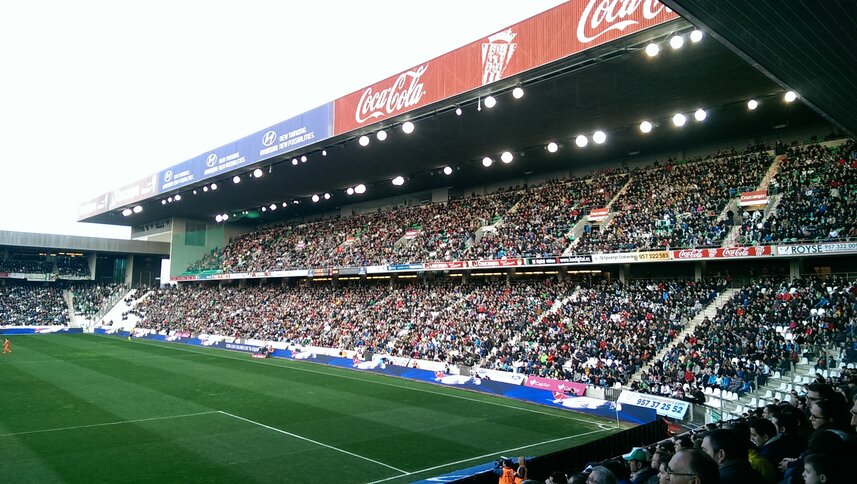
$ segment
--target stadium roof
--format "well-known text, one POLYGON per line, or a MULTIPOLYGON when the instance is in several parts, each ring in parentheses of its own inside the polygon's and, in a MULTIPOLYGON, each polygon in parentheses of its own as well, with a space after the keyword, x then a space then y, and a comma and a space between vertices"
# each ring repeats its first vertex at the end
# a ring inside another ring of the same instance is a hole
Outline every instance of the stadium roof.
MULTIPOLYGON (((117 209, 82 219, 87 222, 142 225, 174 216, 212 220, 217 214, 249 211, 256 222, 267 222, 334 210, 343 205, 445 187, 461 189, 544 173, 593 167, 606 161, 632 160, 637 156, 680 150, 689 147, 774 133, 779 129, 823 124, 823 118, 803 101, 789 104, 782 102, 783 88, 735 52, 709 36, 674 51, 666 41, 676 33, 686 36, 694 27, 684 19, 676 19, 422 108, 309 145, 300 151, 265 160, 263 177, 257 179, 246 177, 252 166, 216 179, 220 189, 201 192, 211 179, 148 199, 142 212, 126 218, 117 209), (573 140, 578 134, 590 135, 599 128, 607 133, 607 143, 580 149, 573 140), (675 128, 670 120, 674 113, 685 113, 691 121, 682 130, 675 128), (362 183, 368 187, 364 196, 346 196, 345 189, 362 183), (642 50, 650 41, 661 45, 660 55, 650 58, 642 50), (694 123, 692 113, 702 107, 710 113, 704 123, 694 123), (413 120, 417 129, 409 136, 398 129, 405 120, 413 120), (656 124, 650 135, 640 134, 639 123, 645 119, 656 124), (492 109, 485 108, 482 98, 493 93, 499 103, 492 109), (502 151, 510 151, 516 158, 508 165, 498 162, 502 151), (381 143, 373 135, 381 127, 388 128, 389 137, 381 143), (559 152, 550 154, 544 147, 550 140, 561 144, 559 152), (308 155, 308 163, 291 164, 293 153, 308 155), (518 85, 526 91, 523 99, 514 99, 510 90, 518 85), (330 193, 332 199, 313 204, 308 197, 330 193), (398 174, 406 178, 404 186, 395 186, 389 181, 398 174), (488 169, 480 163, 484 156, 491 156, 496 163, 488 169), (758 99, 761 107, 748 112, 747 100, 758 99), (363 148, 357 141, 362 134, 370 135, 370 144, 363 148), (181 203, 161 203, 178 192, 182 197, 181 203), (444 176, 440 170, 447 165, 455 169, 452 176, 444 176), (261 207, 277 204, 278 210, 261 213, 261 207), (242 175, 242 182, 236 185, 231 180, 234 174, 242 175)), ((800 94, 812 98, 810 90, 800 94)))
POLYGON ((170 244, 165 242, 154 242, 134 240, 126 240, 47 234, 6 231, 0 230, 0 247, 11 247, 65 250, 88 252, 97 252, 131 254, 162 255, 168 256, 170 251, 170 244))

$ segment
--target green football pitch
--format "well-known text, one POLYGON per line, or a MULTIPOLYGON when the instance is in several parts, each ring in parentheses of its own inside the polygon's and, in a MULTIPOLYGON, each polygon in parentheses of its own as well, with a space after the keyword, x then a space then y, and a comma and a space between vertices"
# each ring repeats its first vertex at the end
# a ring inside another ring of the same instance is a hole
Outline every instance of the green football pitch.
POLYGON ((621 430, 613 421, 452 388, 292 360, 255 360, 246 354, 168 343, 84 334, 78 335, 11 336, 13 353, 0 356, 0 482, 281 482, 336 483, 411 482, 491 461, 501 456, 540 455, 599 439, 621 430))

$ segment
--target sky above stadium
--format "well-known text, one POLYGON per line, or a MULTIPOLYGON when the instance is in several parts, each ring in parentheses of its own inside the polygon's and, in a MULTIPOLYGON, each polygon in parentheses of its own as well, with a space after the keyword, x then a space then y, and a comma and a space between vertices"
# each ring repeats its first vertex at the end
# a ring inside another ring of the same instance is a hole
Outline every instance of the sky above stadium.
POLYGON ((424 4, 375 0, 357 2, 316 0, 311 2, 257 1, 156 1, 139 2, 46 0, 41 2, 4 2, 0 7, 0 136, 3 155, 0 201, 0 230, 128 238, 129 228, 77 223, 77 204, 381 80, 562 3, 558 0, 435 0, 424 4))

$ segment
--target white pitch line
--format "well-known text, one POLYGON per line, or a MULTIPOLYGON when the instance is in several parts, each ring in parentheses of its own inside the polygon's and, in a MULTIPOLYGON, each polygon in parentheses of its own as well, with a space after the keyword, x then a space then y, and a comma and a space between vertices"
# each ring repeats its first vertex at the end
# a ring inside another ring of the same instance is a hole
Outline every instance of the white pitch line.
POLYGON ((400 475, 370 482, 369 484, 375 484, 413 475, 463 463, 496 456, 511 452, 525 449, 542 445, 585 436, 613 429, 601 429, 570 436, 562 437, 520 447, 502 450, 453 462, 443 464, 419 470, 405 473, 400 475))
POLYGON ((263 424, 259 422, 223 411, 218 411, 218 413, 262 427, 267 429, 273 431, 315 444, 316 445, 355 457, 378 465, 383 466, 401 473, 407 473, 405 471, 379 461, 342 449, 293 433, 277 428, 263 424))
POLYGON ((237 358, 222 354, 223 350, 202 352, 176 346, 172 344, 151 344, 143 340, 134 340, 135 343, 180 351, 183 351, 203 356, 212 356, 250 363, 283 368, 289 370, 299 371, 358 381, 437 395, 506 408, 575 421, 583 422, 593 425, 598 425, 602 423, 584 419, 506 404, 472 398, 461 395, 434 391, 417 387, 404 386, 391 383, 366 379, 335 373, 330 373, 292 365, 297 361, 282 358, 277 360, 291 364, 287 365, 274 364, 256 359, 237 358))
POLYGON ((207 412, 202 412, 178 415, 161 417, 157 417, 104 423, 76 426, 58 428, 37 430, 20 432, 4 434, 0 434, 0 437, 5 437, 32 434, 70 430, 98 427, 120 425, 141 422, 181 418, 218 413, 217 411, 205 411, 207 412))

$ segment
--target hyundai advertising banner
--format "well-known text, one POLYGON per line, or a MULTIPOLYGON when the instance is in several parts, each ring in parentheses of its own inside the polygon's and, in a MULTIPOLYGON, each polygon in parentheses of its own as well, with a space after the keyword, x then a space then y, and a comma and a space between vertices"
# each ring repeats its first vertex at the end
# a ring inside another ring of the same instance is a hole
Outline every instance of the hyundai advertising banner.
POLYGON ((328 103, 298 116, 294 117, 234 142, 227 144, 175 165, 159 173, 158 182, 158 194, 205 180, 217 177, 245 166, 252 165, 256 163, 325 139, 331 137, 333 121, 332 103, 328 103))
MULTIPOLYGON (((636 424, 645 424, 653 421, 658 417, 654 409, 579 396, 562 391, 558 392, 522 385, 523 381, 516 383, 508 383, 492 380, 488 374, 484 378, 478 375, 458 375, 404 366, 393 365, 390 359, 377 355, 371 360, 362 361, 356 358, 335 357, 316 353, 310 349, 304 350, 289 350, 277 349, 270 355, 274 357, 300 360, 348 369, 365 371, 501 396, 509 398, 557 408, 562 408, 615 420, 615 419, 636 424)), ((248 353, 248 357, 260 352, 261 346, 243 343, 232 338, 216 336, 201 338, 189 338, 184 334, 175 333, 169 336, 155 333, 144 329, 135 329, 131 336, 137 338, 185 344, 195 346, 204 346, 248 353)), ((115 328, 97 328, 93 331, 97 334, 128 337, 130 332, 115 328)))

